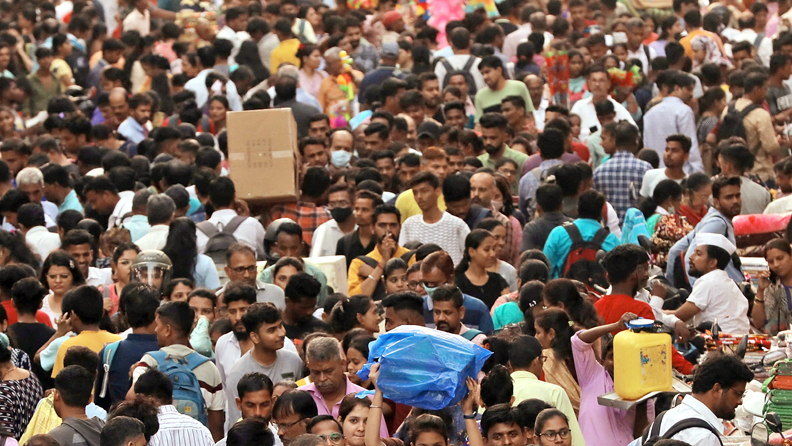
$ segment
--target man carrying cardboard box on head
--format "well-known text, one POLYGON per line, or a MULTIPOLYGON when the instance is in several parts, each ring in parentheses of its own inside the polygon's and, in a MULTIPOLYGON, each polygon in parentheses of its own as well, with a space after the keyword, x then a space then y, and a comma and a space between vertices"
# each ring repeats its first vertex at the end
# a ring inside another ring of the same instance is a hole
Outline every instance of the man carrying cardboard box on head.
POLYGON ((236 241, 252 248, 259 258, 263 257, 264 229, 260 223, 248 215, 239 215, 236 197, 236 190, 234 182, 229 177, 219 177, 211 182, 209 198, 215 209, 210 219, 197 225, 197 245, 199 253, 204 253, 208 255, 216 254, 220 259, 220 263, 225 263, 225 250, 231 245, 223 247, 218 243, 209 243, 217 240, 218 233, 230 233, 236 241))

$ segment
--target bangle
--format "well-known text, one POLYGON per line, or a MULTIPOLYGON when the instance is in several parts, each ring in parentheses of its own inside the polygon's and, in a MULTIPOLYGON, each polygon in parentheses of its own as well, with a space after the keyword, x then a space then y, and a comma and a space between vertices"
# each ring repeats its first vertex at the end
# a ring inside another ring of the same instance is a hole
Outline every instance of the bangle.
POLYGON ((379 280, 375 278, 371 275, 370 276, 369 274, 368 279, 370 279, 376 282, 377 281, 379 280))
POLYGON ((381 406, 373 405, 374 404, 370 405, 370 409, 382 409, 382 407, 381 406))
POLYGON ((763 304, 766 302, 763 300, 755 299, 754 301, 755 303, 759 303, 763 304))
POLYGON ((475 420, 476 416, 475 412, 470 414, 464 414, 463 417, 465 419, 471 420, 475 420))

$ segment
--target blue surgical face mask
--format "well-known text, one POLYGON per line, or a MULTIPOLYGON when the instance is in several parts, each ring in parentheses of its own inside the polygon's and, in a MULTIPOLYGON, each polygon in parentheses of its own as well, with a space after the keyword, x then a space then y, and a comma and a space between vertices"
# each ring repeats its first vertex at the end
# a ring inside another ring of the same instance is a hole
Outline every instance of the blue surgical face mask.
POLYGON ((344 150, 331 151, 331 163, 337 168, 346 167, 349 163, 353 154, 344 150))
POLYGON ((431 298, 433 293, 437 288, 438 287, 429 287, 425 284, 422 284, 423 287, 429 297, 431 298))

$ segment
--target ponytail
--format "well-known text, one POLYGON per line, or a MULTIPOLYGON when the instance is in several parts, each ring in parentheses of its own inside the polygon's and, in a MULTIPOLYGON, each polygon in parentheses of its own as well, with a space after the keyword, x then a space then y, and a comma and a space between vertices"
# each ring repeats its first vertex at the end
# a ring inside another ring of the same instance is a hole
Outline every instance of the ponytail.
POLYGON ((357 314, 364 314, 368 312, 371 306, 371 299, 369 296, 358 294, 338 301, 334 306, 330 314, 330 329, 336 334, 348 332, 359 325, 357 314))
POLYGON ((454 274, 459 275, 465 273, 469 267, 472 260, 469 254, 469 249, 477 249, 485 239, 493 237, 491 233, 484 229, 475 229, 466 236, 465 241, 463 258, 457 267, 454 274))
POLYGON ((468 253, 468 249, 465 247, 463 258, 455 269, 455 275, 460 275, 465 273, 469 267, 471 259, 468 253))
POLYGON ((589 300, 583 298, 572 280, 566 279, 556 279, 549 282, 545 287, 542 293, 543 299, 552 306, 559 306, 563 304, 565 310, 574 323, 585 328, 592 328, 600 325, 600 320, 595 307, 589 300))
MULTIPOLYGON (((555 336, 550 345, 558 359, 565 361, 573 361, 573 357, 571 339, 575 332, 573 325, 575 324, 564 311, 556 308, 551 308, 540 313, 536 320, 536 324, 545 331, 552 329, 555 331, 555 336)), ((570 370, 574 371, 574 365, 570 370)))

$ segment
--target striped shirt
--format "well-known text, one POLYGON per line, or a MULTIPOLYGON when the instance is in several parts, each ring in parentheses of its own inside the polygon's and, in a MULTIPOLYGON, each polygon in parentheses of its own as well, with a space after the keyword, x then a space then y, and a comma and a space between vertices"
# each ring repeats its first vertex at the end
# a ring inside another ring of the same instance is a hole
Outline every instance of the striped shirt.
POLYGON ((158 408, 158 418, 159 428, 156 434, 150 438, 149 446, 214 446, 215 443, 209 430, 202 424, 198 421, 188 416, 179 413, 173 405, 163 405, 158 408))

